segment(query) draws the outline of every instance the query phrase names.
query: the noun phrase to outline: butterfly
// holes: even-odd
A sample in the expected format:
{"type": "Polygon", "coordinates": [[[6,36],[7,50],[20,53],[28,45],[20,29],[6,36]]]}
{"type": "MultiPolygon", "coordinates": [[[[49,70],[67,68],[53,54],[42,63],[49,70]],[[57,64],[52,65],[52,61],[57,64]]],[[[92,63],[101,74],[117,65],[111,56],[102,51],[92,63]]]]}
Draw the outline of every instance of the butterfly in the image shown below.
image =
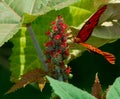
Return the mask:
{"type": "Polygon", "coordinates": [[[105,5],[102,7],[97,11],[95,11],[97,12],[90,17],[90,18],[84,25],[81,29],[76,37],[75,36],[74,42],[80,44],[89,50],[93,52],[95,52],[99,54],[100,54],[105,57],[108,62],[112,64],[115,64],[115,56],[114,55],[107,52],[105,52],[89,44],[85,43],[88,39],[92,33],[93,30],[97,25],[99,21],[101,15],[103,14],[107,7],[107,5],[105,5]]]}

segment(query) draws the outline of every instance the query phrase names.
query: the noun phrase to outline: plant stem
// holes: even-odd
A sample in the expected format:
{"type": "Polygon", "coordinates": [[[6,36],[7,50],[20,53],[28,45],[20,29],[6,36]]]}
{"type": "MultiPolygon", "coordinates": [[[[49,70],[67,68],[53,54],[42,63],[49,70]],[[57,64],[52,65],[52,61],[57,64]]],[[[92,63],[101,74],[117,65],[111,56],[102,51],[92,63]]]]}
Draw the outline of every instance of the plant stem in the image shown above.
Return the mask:
{"type": "Polygon", "coordinates": [[[45,62],[44,56],[40,47],[37,39],[36,38],[35,34],[30,24],[29,26],[28,24],[27,28],[29,32],[32,39],[34,45],[38,54],[39,58],[43,65],[44,70],[47,71],[48,71],[48,67],[46,63],[45,62]]]}

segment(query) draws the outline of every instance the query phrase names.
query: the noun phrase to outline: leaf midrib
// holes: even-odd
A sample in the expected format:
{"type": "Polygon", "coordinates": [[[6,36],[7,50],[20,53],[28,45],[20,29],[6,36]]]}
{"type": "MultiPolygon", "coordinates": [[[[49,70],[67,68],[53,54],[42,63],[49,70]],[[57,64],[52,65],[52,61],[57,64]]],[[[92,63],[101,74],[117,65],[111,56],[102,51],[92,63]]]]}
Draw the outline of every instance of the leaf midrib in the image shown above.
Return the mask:
{"type": "Polygon", "coordinates": [[[20,21],[21,17],[18,13],[15,12],[17,11],[14,10],[9,6],[8,5],[5,1],[1,1],[4,5],[12,11],[19,19],[20,21]]]}

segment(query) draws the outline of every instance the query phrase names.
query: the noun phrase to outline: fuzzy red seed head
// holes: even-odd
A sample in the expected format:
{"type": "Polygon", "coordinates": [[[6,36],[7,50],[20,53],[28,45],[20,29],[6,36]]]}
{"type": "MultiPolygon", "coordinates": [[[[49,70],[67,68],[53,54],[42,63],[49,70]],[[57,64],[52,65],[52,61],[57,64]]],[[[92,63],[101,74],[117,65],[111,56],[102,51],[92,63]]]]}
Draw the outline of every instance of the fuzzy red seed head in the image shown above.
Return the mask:
{"type": "Polygon", "coordinates": [[[46,63],[48,64],[50,72],[53,74],[50,74],[56,76],[56,73],[57,75],[60,70],[62,72],[59,74],[63,75],[63,78],[66,79],[67,79],[68,74],[71,72],[71,68],[69,67],[66,68],[65,64],[64,62],[66,58],[67,58],[69,54],[69,50],[67,42],[67,37],[66,30],[68,26],[66,25],[68,24],[65,24],[63,19],[62,16],[59,15],[51,24],[51,31],[47,31],[46,33],[49,37],[49,41],[45,44],[46,50],[45,54],[46,56],[46,63]],[[55,68],[51,68],[51,67],[53,64],[55,68]]]}

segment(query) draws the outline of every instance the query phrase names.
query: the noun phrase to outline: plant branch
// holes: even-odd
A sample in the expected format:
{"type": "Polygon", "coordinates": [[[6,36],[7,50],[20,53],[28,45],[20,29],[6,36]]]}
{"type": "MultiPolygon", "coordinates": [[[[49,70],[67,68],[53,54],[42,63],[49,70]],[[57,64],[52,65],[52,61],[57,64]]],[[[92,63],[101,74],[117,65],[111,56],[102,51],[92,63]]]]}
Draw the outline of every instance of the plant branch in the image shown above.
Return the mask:
{"type": "Polygon", "coordinates": [[[48,71],[48,67],[46,63],[45,62],[44,56],[40,47],[37,39],[36,38],[35,34],[30,24],[29,26],[28,24],[27,28],[29,32],[32,39],[34,45],[38,54],[39,58],[43,65],[44,70],[47,71],[48,71]]]}

